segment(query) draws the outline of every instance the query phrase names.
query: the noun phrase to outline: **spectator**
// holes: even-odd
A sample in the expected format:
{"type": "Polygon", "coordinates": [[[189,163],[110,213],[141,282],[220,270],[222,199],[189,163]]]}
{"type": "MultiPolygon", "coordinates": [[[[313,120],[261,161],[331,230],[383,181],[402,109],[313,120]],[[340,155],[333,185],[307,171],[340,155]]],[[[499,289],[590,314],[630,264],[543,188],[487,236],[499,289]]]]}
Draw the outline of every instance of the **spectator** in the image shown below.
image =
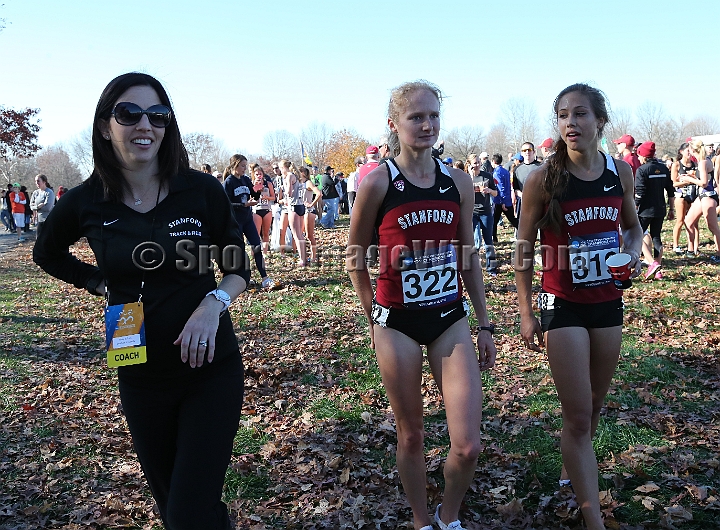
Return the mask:
{"type": "Polygon", "coordinates": [[[337,182],[334,177],[334,169],[329,165],[325,167],[325,172],[322,176],[321,181],[322,197],[323,201],[326,206],[326,210],[319,222],[321,226],[327,229],[331,229],[335,228],[335,221],[338,215],[339,195],[336,188],[337,182]]]}
{"type": "MultiPolygon", "coordinates": [[[[338,192],[339,196],[339,208],[338,210],[339,214],[348,214],[349,210],[347,192],[347,183],[343,172],[336,172],[336,188],[338,192]]],[[[337,220],[339,216],[335,218],[337,220]]]]}
{"type": "Polygon", "coordinates": [[[498,154],[492,156],[493,178],[499,194],[493,198],[494,207],[493,228],[493,242],[498,243],[497,232],[498,222],[503,214],[516,230],[518,226],[518,222],[514,214],[512,206],[512,191],[509,172],[502,165],[502,155],[498,154]]]}
{"type": "Polygon", "coordinates": [[[30,205],[30,196],[27,190],[27,186],[21,186],[20,193],[24,195],[25,200],[24,205],[24,210],[25,220],[24,218],[25,225],[23,229],[24,232],[31,232],[30,225],[33,212],[30,205]]]}
{"type": "Polygon", "coordinates": [[[25,206],[28,202],[25,195],[21,191],[21,185],[16,182],[12,184],[10,196],[11,209],[13,216],[14,222],[18,236],[18,241],[22,242],[26,239],[22,235],[23,228],[25,227],[25,206]]]}
{"type": "Polygon", "coordinates": [[[498,192],[492,174],[481,170],[482,164],[478,155],[470,154],[467,160],[469,173],[472,179],[474,191],[474,203],[472,219],[475,248],[484,250],[487,272],[492,278],[497,275],[497,266],[492,234],[493,230],[492,198],[497,196],[498,192]]]}
{"type": "Polygon", "coordinates": [[[348,177],[347,182],[348,205],[349,209],[349,214],[352,215],[352,208],[355,200],[357,188],[359,172],[360,167],[364,164],[364,157],[356,157],[355,162],[355,171],[351,172],[348,177]]]}
{"type": "Polygon", "coordinates": [[[523,188],[530,172],[538,167],[542,164],[536,160],[536,152],[533,143],[529,142],[524,142],[521,147],[522,164],[515,167],[513,186],[515,190],[516,198],[516,216],[519,222],[522,203],[523,188]]]}
{"type": "Polygon", "coordinates": [[[552,138],[547,138],[538,146],[540,150],[544,162],[553,152],[553,142],[552,138]]]}
{"type": "Polygon", "coordinates": [[[483,151],[479,156],[480,159],[482,164],[481,169],[481,171],[483,171],[487,173],[493,173],[493,167],[491,162],[489,159],[489,155],[488,153],[483,151]]]}
{"type": "Polygon", "coordinates": [[[37,236],[39,237],[43,225],[46,220],[48,215],[53,208],[55,203],[55,196],[53,188],[49,185],[47,177],[43,174],[40,174],[35,177],[37,188],[33,193],[30,201],[31,209],[37,213],[37,236]]]}
{"type": "Polygon", "coordinates": [[[67,189],[63,186],[62,185],[58,187],[58,191],[57,193],[56,200],[59,200],[61,196],[65,193],[66,193],[67,189]]]}
{"type": "Polygon", "coordinates": [[[371,145],[366,148],[366,161],[358,170],[357,184],[356,191],[359,190],[360,185],[365,176],[373,170],[378,167],[379,163],[378,159],[379,155],[379,148],[371,145]]]}
{"type": "Polygon", "coordinates": [[[670,171],[665,164],[655,158],[656,147],[654,142],[645,142],[638,147],[637,152],[641,165],[635,175],[635,201],[642,230],[646,232],[649,228],[649,236],[644,235],[642,252],[648,267],[645,277],[646,280],[653,277],[658,280],[662,279],[663,275],[661,271],[663,248],[660,236],[664,219],[666,215],[666,206],[665,193],[670,204],[669,220],[674,218],[674,191],[670,171]]]}
{"type": "Polygon", "coordinates": [[[16,228],[15,225],[12,213],[12,206],[10,202],[10,194],[12,190],[12,184],[8,184],[7,190],[3,189],[2,194],[1,205],[2,209],[1,211],[2,221],[5,226],[7,231],[14,232],[16,228]]]}
{"type": "Polygon", "coordinates": [[[626,134],[613,141],[617,145],[618,153],[618,157],[632,166],[633,176],[641,165],[636,153],[632,150],[636,143],[634,137],[628,134],[626,134]]]}
{"type": "Polygon", "coordinates": [[[208,164],[202,164],[201,169],[202,172],[208,174],[213,174],[211,168],[212,167],[208,164]]]}

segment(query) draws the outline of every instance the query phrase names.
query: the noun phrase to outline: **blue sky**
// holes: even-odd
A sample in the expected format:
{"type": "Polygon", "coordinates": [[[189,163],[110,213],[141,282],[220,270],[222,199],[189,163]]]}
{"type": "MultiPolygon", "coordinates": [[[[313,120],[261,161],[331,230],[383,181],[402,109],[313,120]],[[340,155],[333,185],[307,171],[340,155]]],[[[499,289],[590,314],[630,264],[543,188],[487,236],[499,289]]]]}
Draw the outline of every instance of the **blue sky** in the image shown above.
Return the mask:
{"type": "Polygon", "coordinates": [[[42,146],[69,140],[90,125],[97,100],[106,83],[123,72],[139,70],[160,78],[170,94],[182,132],[208,132],[223,140],[230,150],[260,154],[265,133],[284,128],[295,134],[315,120],[336,128],[351,127],[372,141],[383,134],[389,90],[404,81],[425,78],[439,85],[448,97],[443,107],[442,124],[444,130],[466,125],[488,127],[502,119],[499,108],[511,97],[527,98],[534,103],[541,121],[548,115],[554,96],[565,86],[583,80],[604,90],[612,107],[632,109],[647,101],[660,103],[671,116],[719,115],[718,18],[715,2],[701,0],[689,5],[666,1],[515,1],[497,2],[449,0],[441,1],[406,0],[371,3],[347,1],[193,1],[1,0],[0,15],[6,26],[0,33],[0,105],[40,108],[42,146]]]}

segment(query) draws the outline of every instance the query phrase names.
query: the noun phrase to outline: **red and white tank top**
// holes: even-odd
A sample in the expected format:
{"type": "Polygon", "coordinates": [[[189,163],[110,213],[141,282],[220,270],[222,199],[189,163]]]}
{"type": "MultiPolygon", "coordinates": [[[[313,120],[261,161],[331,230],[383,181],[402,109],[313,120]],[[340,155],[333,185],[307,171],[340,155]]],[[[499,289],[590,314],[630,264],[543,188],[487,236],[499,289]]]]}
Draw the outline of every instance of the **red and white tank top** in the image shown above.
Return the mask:
{"type": "Polygon", "coordinates": [[[439,307],[454,302],[461,297],[462,287],[458,272],[457,235],[460,212],[460,193],[446,167],[436,159],[436,176],[434,185],[429,188],[417,187],[406,179],[392,159],[387,161],[390,183],[376,220],[379,240],[380,275],[377,280],[376,301],[383,306],[413,310],[439,307]]]}
{"type": "Polygon", "coordinates": [[[605,262],[608,257],[619,252],[619,227],[623,194],[623,189],[614,159],[606,154],[606,166],[601,176],[593,181],[583,181],[571,174],[565,193],[559,198],[564,220],[559,235],[551,230],[541,230],[541,249],[543,261],[542,289],[563,299],[579,303],[596,303],[614,300],[621,297],[622,293],[615,287],[605,262]]]}

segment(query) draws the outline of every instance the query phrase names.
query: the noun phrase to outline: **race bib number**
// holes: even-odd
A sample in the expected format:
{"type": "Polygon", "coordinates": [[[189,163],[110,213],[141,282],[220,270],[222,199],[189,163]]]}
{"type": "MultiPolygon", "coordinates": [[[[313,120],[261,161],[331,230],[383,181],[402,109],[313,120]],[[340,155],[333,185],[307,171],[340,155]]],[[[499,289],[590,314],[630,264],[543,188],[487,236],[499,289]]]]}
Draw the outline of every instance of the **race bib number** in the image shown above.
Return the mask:
{"type": "Polygon", "coordinates": [[[543,311],[554,310],[555,306],[555,295],[550,293],[542,292],[538,295],[537,303],[539,311],[543,311]]]}
{"type": "Polygon", "coordinates": [[[401,273],[404,304],[407,308],[414,309],[427,308],[441,305],[458,298],[458,282],[457,259],[455,248],[451,245],[430,249],[403,258],[403,269],[401,273]]]}
{"type": "Polygon", "coordinates": [[[609,283],[612,279],[606,264],[607,258],[619,252],[619,234],[615,231],[571,237],[568,244],[570,269],[573,285],[582,288],[599,286],[609,283]]]}
{"type": "Polygon", "coordinates": [[[137,302],[133,303],[108,306],[105,311],[106,342],[108,367],[114,367],[125,366],[144,363],[147,361],[144,323],[143,303],[137,302]]]}
{"type": "Polygon", "coordinates": [[[389,314],[389,308],[382,306],[373,299],[372,307],[371,316],[373,323],[382,327],[386,327],[389,314]]]}

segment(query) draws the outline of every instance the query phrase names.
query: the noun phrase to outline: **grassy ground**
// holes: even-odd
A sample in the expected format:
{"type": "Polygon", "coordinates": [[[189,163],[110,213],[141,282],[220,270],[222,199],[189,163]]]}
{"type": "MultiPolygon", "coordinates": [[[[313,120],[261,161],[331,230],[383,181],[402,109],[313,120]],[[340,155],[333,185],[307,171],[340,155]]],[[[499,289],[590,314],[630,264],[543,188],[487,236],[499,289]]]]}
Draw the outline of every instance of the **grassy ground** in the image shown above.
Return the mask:
{"type": "MultiPolygon", "coordinates": [[[[231,308],[247,370],[245,408],[223,494],[240,528],[407,528],[410,515],[395,466],[393,420],[368,341],[365,322],[340,258],[329,256],[321,268],[294,269],[292,257],[273,254],[267,258],[270,275],[282,281],[284,288],[272,292],[250,289],[231,308]]],[[[0,301],[0,528],[161,528],[134,454],[121,410],[113,371],[103,366],[101,301],[42,274],[31,262],[29,244],[0,257],[3,284],[0,301]]],[[[637,282],[625,296],[626,316],[621,359],[594,442],[600,465],[602,500],[609,528],[668,528],[699,529],[720,528],[720,374],[718,370],[718,268],[701,258],[691,260],[668,254],[664,265],[665,279],[659,282],[637,282]]],[[[558,491],[560,410],[545,356],[521,348],[512,271],[510,267],[510,230],[502,231],[499,249],[503,272],[487,284],[488,308],[497,327],[498,364],[484,375],[484,449],[461,515],[467,528],[580,528],[577,508],[569,492],[558,491]]],[[[426,409],[428,492],[434,507],[443,488],[442,466],[449,442],[442,403],[428,371],[422,385],[426,409]]],[[[318,233],[325,248],[342,248],[347,236],[347,218],[338,229],[318,233]]],[[[76,252],[90,260],[87,248],[80,245],[76,252]]],[[[700,250],[709,255],[708,233],[700,250]]]]}

